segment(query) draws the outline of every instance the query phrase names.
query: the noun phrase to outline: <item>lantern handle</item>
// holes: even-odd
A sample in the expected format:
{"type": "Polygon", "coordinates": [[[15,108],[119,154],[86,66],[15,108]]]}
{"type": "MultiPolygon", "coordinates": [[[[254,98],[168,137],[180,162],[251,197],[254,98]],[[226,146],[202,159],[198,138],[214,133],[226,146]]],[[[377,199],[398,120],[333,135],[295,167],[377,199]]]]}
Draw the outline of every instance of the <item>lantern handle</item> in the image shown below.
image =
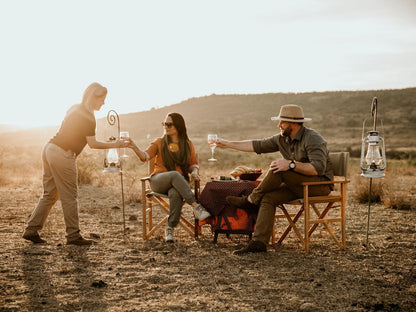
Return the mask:
{"type": "Polygon", "coordinates": [[[365,118],[363,122],[362,133],[362,140],[365,136],[365,126],[368,119],[369,118],[365,118]]]}
{"type": "Polygon", "coordinates": [[[116,123],[117,120],[118,134],[117,136],[119,137],[120,133],[120,127],[119,116],[115,110],[110,110],[107,115],[107,121],[110,126],[117,124],[116,123]]]}
{"type": "Polygon", "coordinates": [[[377,97],[374,97],[372,101],[371,108],[371,113],[373,117],[373,130],[376,131],[377,115],[377,97]]]}

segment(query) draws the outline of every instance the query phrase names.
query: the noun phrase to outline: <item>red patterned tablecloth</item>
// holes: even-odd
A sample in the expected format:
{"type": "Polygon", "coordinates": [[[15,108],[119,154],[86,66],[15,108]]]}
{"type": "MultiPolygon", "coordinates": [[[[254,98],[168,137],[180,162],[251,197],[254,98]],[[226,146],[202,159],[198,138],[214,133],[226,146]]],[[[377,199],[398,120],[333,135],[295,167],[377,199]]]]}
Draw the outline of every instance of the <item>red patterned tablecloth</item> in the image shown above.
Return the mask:
{"type": "Polygon", "coordinates": [[[201,225],[206,224],[210,224],[213,232],[217,230],[227,231],[240,231],[253,232],[256,218],[256,214],[248,214],[245,210],[239,209],[228,204],[225,200],[226,196],[236,196],[249,195],[252,191],[259,183],[261,181],[211,181],[206,184],[199,197],[199,201],[213,216],[199,223],[201,225]]]}

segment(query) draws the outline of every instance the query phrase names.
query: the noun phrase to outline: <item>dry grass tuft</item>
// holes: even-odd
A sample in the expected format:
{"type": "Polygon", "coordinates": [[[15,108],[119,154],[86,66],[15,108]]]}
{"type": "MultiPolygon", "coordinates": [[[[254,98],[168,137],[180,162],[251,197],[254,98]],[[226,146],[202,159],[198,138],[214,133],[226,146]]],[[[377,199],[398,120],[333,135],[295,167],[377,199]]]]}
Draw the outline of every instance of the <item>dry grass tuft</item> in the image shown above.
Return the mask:
{"type": "MultiPolygon", "coordinates": [[[[371,203],[382,203],[385,208],[390,208],[400,210],[409,210],[416,209],[416,189],[415,182],[416,168],[408,165],[408,160],[402,160],[400,161],[390,161],[387,168],[385,177],[381,178],[373,179],[372,186],[371,203]]],[[[360,177],[357,173],[354,177],[350,187],[353,189],[353,197],[360,203],[368,203],[369,199],[369,179],[360,177]]]]}
{"type": "Polygon", "coordinates": [[[371,190],[371,198],[370,196],[369,179],[365,178],[365,179],[360,177],[360,179],[356,179],[356,180],[353,186],[354,190],[355,199],[360,203],[368,203],[370,199],[371,204],[372,203],[380,203],[382,202],[383,190],[382,186],[381,181],[375,180],[373,180],[371,190]]]}
{"type": "Polygon", "coordinates": [[[382,201],[385,207],[394,209],[399,210],[409,210],[416,209],[416,203],[415,205],[416,197],[415,186],[407,184],[406,180],[403,176],[402,179],[394,178],[390,179],[387,183],[383,185],[383,192],[382,201]]]}
{"type": "Polygon", "coordinates": [[[127,177],[127,178],[124,184],[125,194],[125,199],[127,202],[136,203],[140,203],[141,201],[141,183],[140,178],[142,177],[134,176],[132,177],[127,177]]]}
{"type": "Polygon", "coordinates": [[[416,209],[416,207],[415,200],[416,200],[415,196],[397,196],[394,194],[390,194],[392,195],[386,196],[383,199],[383,203],[386,208],[390,208],[398,210],[409,210],[416,209]]]}
{"type": "Polygon", "coordinates": [[[78,183],[81,185],[86,185],[93,184],[93,183],[97,178],[97,176],[95,170],[90,167],[89,167],[83,163],[78,163],[78,183]]]}

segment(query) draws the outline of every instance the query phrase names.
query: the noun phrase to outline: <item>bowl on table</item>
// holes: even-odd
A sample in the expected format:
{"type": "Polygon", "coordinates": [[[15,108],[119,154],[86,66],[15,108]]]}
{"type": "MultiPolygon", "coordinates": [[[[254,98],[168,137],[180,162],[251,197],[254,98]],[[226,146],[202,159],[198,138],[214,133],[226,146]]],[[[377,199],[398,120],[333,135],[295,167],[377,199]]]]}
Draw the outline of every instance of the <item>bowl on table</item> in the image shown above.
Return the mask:
{"type": "Polygon", "coordinates": [[[244,173],[240,175],[240,180],[244,180],[255,181],[261,176],[262,172],[254,172],[250,173],[244,173]]]}

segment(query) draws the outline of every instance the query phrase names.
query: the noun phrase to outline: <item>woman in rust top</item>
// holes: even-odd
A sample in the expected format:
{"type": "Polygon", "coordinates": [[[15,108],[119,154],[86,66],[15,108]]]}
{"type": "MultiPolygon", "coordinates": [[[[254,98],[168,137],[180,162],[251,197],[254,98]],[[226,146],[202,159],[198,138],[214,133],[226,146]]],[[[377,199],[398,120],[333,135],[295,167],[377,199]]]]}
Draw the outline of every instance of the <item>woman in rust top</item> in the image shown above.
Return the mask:
{"type": "Polygon", "coordinates": [[[164,129],[164,133],[163,137],[158,138],[144,151],[138,148],[133,141],[130,145],[137,155],[143,162],[155,157],[155,163],[154,170],[151,174],[150,185],[154,192],[162,193],[168,195],[170,204],[170,211],[168,219],[168,225],[165,231],[165,238],[166,242],[174,242],[174,229],[179,222],[181,213],[183,200],[192,206],[195,216],[200,220],[204,220],[210,216],[209,212],[204,209],[201,205],[197,203],[194,195],[189,185],[189,174],[194,180],[199,180],[198,168],[199,168],[194,145],[188,137],[185,122],[182,116],[177,113],[169,113],[162,124],[164,129]]]}
{"type": "Polygon", "coordinates": [[[94,112],[99,110],[104,104],[107,93],[107,89],[98,83],[93,83],[85,89],[81,104],[73,105],[68,111],[57,133],[44,147],[42,151],[43,179],[43,195],[40,199],[27,224],[22,237],[35,243],[46,243],[39,235],[37,231],[41,230],[52,207],[59,198],[62,206],[66,228],[66,236],[68,244],[80,245],[90,245],[93,241],[84,239],[80,233],[78,213],[78,191],[76,157],[80,154],[87,143],[90,148],[100,149],[124,147],[128,147],[129,142],[122,141],[118,140],[110,143],[97,141],[95,135],[96,122],[94,112]]]}

